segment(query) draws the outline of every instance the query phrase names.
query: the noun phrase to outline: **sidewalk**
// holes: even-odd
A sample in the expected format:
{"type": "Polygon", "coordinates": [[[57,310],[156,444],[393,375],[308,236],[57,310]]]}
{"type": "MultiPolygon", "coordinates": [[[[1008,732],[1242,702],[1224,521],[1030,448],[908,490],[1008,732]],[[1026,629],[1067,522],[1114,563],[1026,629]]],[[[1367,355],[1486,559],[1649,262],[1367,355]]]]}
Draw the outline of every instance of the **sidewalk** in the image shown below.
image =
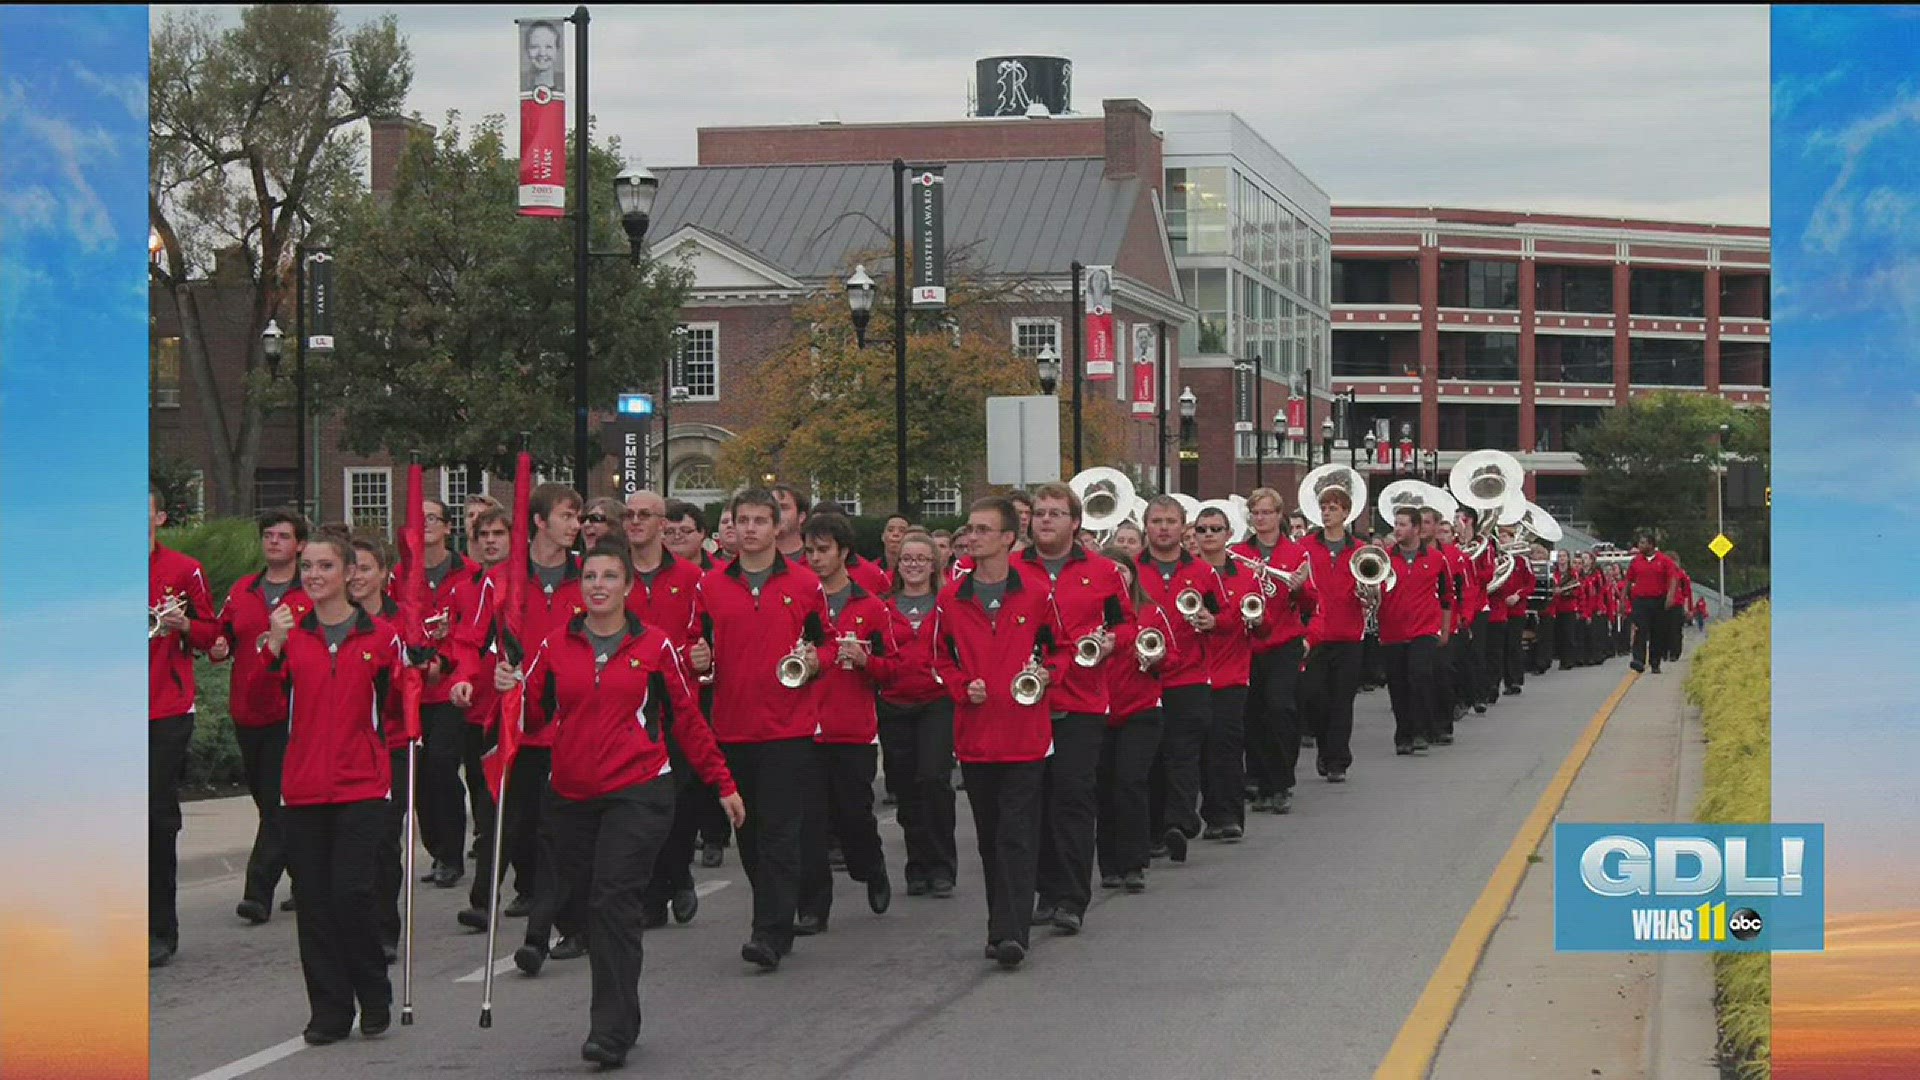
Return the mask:
{"type": "Polygon", "coordinates": [[[244,796],[193,801],[182,803],[183,826],[178,838],[178,880],[181,887],[194,886],[244,872],[258,822],[257,813],[250,797],[244,796]]]}
{"type": "MultiPolygon", "coordinates": [[[[1718,1080],[1710,955],[1704,954],[1560,954],[1553,947],[1553,836],[1549,831],[1481,960],[1428,1074],[1435,1080],[1482,1080],[1485,1076],[1643,1078],[1647,1080],[1718,1080]]],[[[1555,822],[1654,821],[1688,820],[1701,783],[1704,743],[1698,713],[1685,700],[1683,687],[1699,637],[1688,635],[1687,658],[1656,675],[1643,674],[1620,703],[1568,793],[1555,822]]]]}

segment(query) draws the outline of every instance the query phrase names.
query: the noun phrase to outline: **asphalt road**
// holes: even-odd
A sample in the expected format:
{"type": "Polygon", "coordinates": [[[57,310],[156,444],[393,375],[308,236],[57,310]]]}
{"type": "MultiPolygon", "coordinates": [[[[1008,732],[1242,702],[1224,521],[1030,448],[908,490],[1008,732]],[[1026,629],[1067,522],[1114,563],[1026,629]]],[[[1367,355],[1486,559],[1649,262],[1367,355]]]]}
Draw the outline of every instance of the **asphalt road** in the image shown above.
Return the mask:
{"type": "MultiPolygon", "coordinates": [[[[732,849],[723,869],[697,872],[705,896],[695,922],[648,933],[641,1041],[627,1063],[628,1074],[721,1080],[1012,1077],[1346,1078],[1370,1077],[1505,848],[1585,725],[1626,672],[1618,660],[1599,668],[1552,674],[1459,726],[1457,743],[1421,757],[1394,757],[1385,690],[1361,695],[1356,712],[1355,765],[1345,786],[1319,781],[1305,750],[1293,814],[1249,816],[1249,837],[1238,845],[1197,842],[1187,865],[1156,864],[1143,895],[1097,892],[1083,934],[1069,939],[1036,928],[1034,952],[1020,970],[1006,973],[981,957],[986,917],[969,814],[961,808],[961,877],[953,899],[906,898],[897,869],[904,858],[897,826],[883,826],[897,896],[888,915],[867,912],[863,888],[840,876],[831,932],[804,940],[775,974],[758,973],[737,956],[748,933],[749,893],[732,849]]],[[[510,969],[522,921],[504,923],[492,1030],[478,1029],[484,939],[453,922],[467,889],[418,888],[413,1027],[397,1024],[400,968],[395,965],[396,1024],[386,1036],[309,1049],[298,1039],[307,1015],[290,914],[251,928],[232,915],[241,882],[232,876],[181,889],[182,953],[151,978],[152,1076],[206,1080],[443,1075],[534,1076],[592,1071],[577,1055],[587,1031],[588,961],[551,962],[535,980],[510,969]]]]}

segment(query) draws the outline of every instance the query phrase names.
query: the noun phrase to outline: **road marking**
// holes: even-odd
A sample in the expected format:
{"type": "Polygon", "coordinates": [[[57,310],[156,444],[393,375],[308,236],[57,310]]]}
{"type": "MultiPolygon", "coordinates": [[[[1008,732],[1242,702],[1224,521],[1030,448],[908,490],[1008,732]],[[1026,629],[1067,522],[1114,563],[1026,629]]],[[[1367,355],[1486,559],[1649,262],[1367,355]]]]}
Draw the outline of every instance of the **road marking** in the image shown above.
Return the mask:
{"type": "Polygon", "coordinates": [[[1520,829],[1462,924],[1373,1077],[1377,1080],[1419,1080],[1426,1077],[1442,1040],[1468,988],[1471,977],[1493,933],[1507,911],[1526,873],[1529,856],[1536,850],[1559,811],[1572,784],[1615,709],[1639,676],[1630,671],[1588,724],[1520,829]]]}
{"type": "MultiPolygon", "coordinates": [[[[728,887],[732,881],[723,879],[704,882],[696,885],[695,891],[697,896],[704,898],[728,887]]],[[[497,977],[517,969],[513,957],[509,955],[494,961],[493,972],[497,977]]],[[[484,982],[486,971],[484,967],[453,980],[458,984],[471,984],[484,982]]]]}
{"type": "Polygon", "coordinates": [[[193,1078],[193,1080],[233,1080],[308,1048],[303,1037],[295,1037],[275,1046],[193,1078]]]}

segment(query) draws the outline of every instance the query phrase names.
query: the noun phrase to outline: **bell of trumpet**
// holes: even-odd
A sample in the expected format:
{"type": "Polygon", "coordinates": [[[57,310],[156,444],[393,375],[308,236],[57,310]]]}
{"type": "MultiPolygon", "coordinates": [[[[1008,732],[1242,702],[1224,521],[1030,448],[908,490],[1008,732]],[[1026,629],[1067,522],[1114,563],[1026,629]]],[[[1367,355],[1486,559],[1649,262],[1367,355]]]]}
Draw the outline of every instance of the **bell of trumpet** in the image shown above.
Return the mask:
{"type": "Polygon", "coordinates": [[[1135,650],[1136,656],[1143,670],[1151,667],[1166,656],[1166,637],[1158,630],[1150,627],[1141,629],[1136,637],[1135,650]]]}
{"type": "Polygon", "coordinates": [[[161,604],[149,607],[149,641],[153,640],[163,635],[166,631],[162,624],[167,617],[180,611],[185,607],[184,597],[174,596],[165,599],[161,604]]]}
{"type": "Polygon", "coordinates": [[[1356,470],[1344,464],[1330,463],[1315,468],[1303,478],[1296,494],[1296,506],[1315,528],[1325,528],[1325,523],[1320,506],[1320,496],[1329,490],[1337,487],[1346,491],[1350,505],[1349,520],[1367,505],[1367,489],[1365,480],[1356,470]]]}
{"type": "Polygon", "coordinates": [[[1075,664],[1080,667],[1087,668],[1095,667],[1100,661],[1102,657],[1101,643],[1097,634],[1089,634],[1077,639],[1075,647],[1075,664]]]}
{"type": "Polygon", "coordinates": [[[1030,706],[1037,704],[1045,693],[1045,684],[1041,675],[1041,668],[1037,662],[1030,660],[1028,664],[1013,680],[1010,694],[1017,705],[1030,706]]]}
{"type": "Polygon", "coordinates": [[[1243,622],[1249,626],[1256,626],[1264,621],[1266,606],[1265,598],[1260,593],[1248,593],[1242,597],[1239,603],[1239,611],[1243,622]]]}
{"type": "Polygon", "coordinates": [[[1069,480],[1068,485],[1080,500],[1082,508],[1082,527],[1103,538],[1108,536],[1124,522],[1132,519],[1143,508],[1134,485],[1125,472],[1109,467],[1097,467],[1082,471],[1069,480]]]}
{"type": "Polygon", "coordinates": [[[1356,583],[1363,588],[1382,590],[1390,589],[1393,584],[1394,574],[1389,556],[1385,549],[1375,544],[1367,544],[1354,551],[1350,564],[1356,583]]]}
{"type": "Polygon", "coordinates": [[[1200,593],[1193,589],[1186,589],[1179,593],[1175,599],[1176,610],[1184,617],[1191,619],[1199,614],[1204,608],[1204,602],[1200,593]]]}
{"type": "Polygon", "coordinates": [[[777,669],[777,679],[782,686],[791,689],[796,689],[804,685],[815,672],[813,666],[806,657],[803,650],[805,642],[802,638],[788,654],[779,661],[777,669]]]}

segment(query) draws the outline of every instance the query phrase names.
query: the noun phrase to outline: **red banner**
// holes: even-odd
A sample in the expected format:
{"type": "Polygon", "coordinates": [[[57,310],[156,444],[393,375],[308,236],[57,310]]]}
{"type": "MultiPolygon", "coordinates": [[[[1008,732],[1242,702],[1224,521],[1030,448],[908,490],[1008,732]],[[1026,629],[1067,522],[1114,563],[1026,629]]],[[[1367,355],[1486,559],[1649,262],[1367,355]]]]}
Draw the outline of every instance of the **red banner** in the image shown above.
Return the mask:
{"type": "Polygon", "coordinates": [[[1393,445],[1389,442],[1382,441],[1377,443],[1377,463],[1382,466],[1391,467],[1392,463],[1393,445]]]}
{"type": "Polygon", "coordinates": [[[1136,420],[1153,421],[1157,418],[1158,394],[1158,366],[1155,351],[1156,340],[1153,327],[1142,323],[1132,327],[1133,382],[1132,414],[1136,420]]]}
{"type": "Polygon", "coordinates": [[[1290,438],[1298,439],[1307,437],[1306,399],[1290,396],[1286,408],[1288,434],[1290,438]]]}
{"type": "Polygon", "coordinates": [[[1115,340],[1113,312],[1113,276],[1111,266],[1091,266],[1084,268],[1083,288],[1085,316],[1085,375],[1088,380],[1096,382],[1110,381],[1114,378],[1117,347],[1115,340]]]}
{"type": "Polygon", "coordinates": [[[519,38],[521,150],[518,195],[519,212],[522,216],[563,217],[566,205],[566,128],[564,54],[561,48],[563,19],[516,20],[519,38]]]}

